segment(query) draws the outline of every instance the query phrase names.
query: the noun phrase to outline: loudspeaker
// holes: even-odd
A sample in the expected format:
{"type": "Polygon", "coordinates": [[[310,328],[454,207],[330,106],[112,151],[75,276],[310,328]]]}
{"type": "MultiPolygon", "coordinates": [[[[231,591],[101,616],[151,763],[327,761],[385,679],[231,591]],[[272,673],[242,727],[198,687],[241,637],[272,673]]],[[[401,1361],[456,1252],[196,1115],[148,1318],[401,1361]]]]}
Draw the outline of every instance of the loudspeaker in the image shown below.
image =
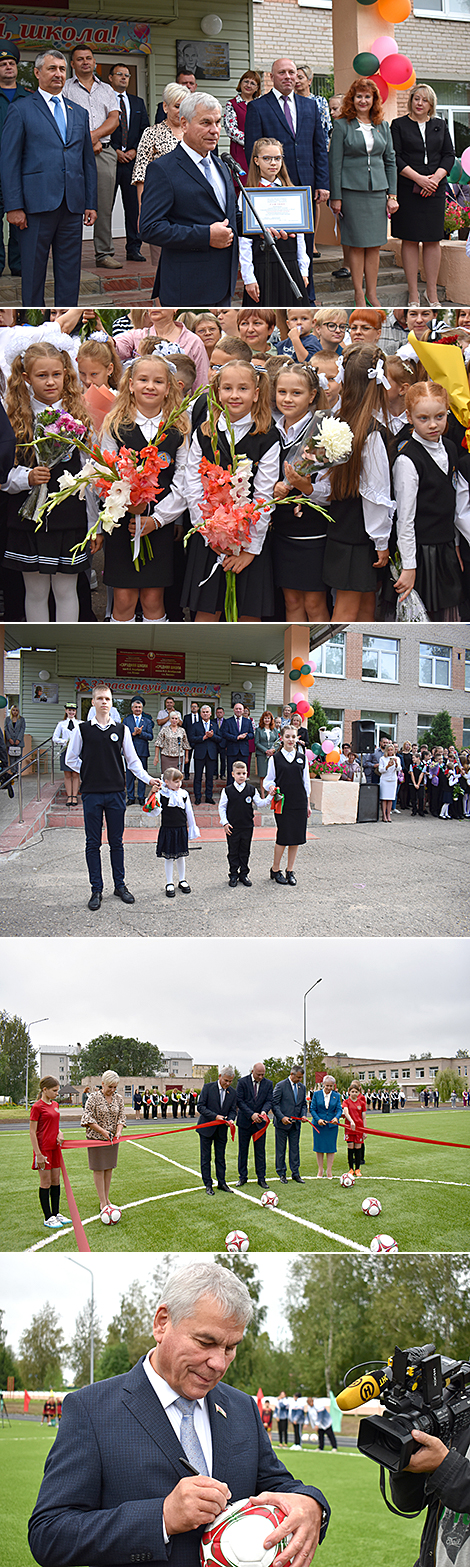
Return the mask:
{"type": "Polygon", "coordinates": [[[360,784],[359,791],[358,808],[356,822],[375,822],[378,820],[379,808],[379,784],[371,783],[373,784],[360,784]]]}
{"type": "Polygon", "coordinates": [[[373,752],[375,748],[375,726],[373,720],[356,720],[352,722],[352,747],[356,754],[360,754],[366,752],[373,752]]]}

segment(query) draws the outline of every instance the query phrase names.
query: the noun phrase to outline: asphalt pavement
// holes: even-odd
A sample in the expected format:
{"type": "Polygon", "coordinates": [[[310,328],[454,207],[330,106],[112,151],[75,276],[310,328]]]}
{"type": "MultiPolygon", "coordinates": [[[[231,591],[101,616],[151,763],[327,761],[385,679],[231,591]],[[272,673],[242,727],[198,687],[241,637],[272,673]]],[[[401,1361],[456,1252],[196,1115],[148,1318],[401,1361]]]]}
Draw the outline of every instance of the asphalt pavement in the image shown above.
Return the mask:
{"type": "Polygon", "coordinates": [[[312,828],[316,835],[299,851],[296,864],[297,887],[279,886],[268,879],[273,844],[254,839],[251,858],[252,889],[228,887],[225,843],[206,842],[187,857],[187,876],[192,889],[190,898],[177,892],[174,901],[165,898],[163,863],[156,860],[154,844],[126,844],[126,882],[136,899],[135,906],[124,906],[113,894],[108,848],[103,849],[105,889],[101,909],[92,915],[86,906],[89,894],[82,833],[65,829],[47,830],[18,850],[0,857],[0,935],[5,936],[136,936],[219,937],[378,936],[469,936],[470,822],[411,818],[408,813],[393,817],[390,825],[380,823],[312,828]]]}

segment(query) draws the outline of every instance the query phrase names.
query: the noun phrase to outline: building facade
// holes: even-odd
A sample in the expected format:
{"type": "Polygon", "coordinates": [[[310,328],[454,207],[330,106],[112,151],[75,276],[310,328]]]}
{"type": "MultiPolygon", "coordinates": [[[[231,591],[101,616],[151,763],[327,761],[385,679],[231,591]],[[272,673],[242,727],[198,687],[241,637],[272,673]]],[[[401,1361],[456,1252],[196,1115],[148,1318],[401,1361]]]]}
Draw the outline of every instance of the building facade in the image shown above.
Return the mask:
{"type": "Polygon", "coordinates": [[[351,1057],[346,1053],[338,1052],[334,1054],[324,1054],[325,1067],[334,1074],[338,1070],[346,1072],[352,1071],[366,1091],[369,1083],[376,1078],[389,1086],[397,1086],[405,1092],[407,1100],[416,1101],[424,1089],[432,1090],[439,1072],[447,1071],[456,1073],[462,1080],[462,1090],[470,1085],[470,1058],[437,1056],[415,1058],[411,1057],[384,1062],[383,1058],[367,1058],[351,1057]]]}
{"type": "Polygon", "coordinates": [[[444,708],[449,712],[457,745],[470,745],[470,652],[468,627],[464,624],[441,624],[437,632],[439,640],[434,643],[432,624],[354,625],[333,636],[316,651],[317,668],[312,696],[321,702],[329,724],[341,724],[342,738],[350,742],[353,719],[374,720],[376,743],[381,733],[400,743],[420,740],[435,715],[444,708]]]}

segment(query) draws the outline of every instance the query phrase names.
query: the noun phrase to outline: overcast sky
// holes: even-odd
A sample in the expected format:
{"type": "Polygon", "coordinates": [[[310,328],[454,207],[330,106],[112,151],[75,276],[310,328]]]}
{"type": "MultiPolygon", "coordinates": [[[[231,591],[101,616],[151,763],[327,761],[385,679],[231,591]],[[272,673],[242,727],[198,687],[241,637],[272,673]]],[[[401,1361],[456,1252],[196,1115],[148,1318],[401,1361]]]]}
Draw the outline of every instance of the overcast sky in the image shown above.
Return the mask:
{"type": "MultiPolygon", "coordinates": [[[[77,1315],[90,1298],[91,1279],[89,1274],[71,1262],[65,1254],[55,1257],[49,1254],[9,1255],[0,1293],[0,1310],[4,1310],[3,1326],[6,1330],[8,1343],[16,1351],[22,1331],[28,1327],[33,1313],[37,1313],[47,1300],[53,1304],[60,1318],[65,1338],[68,1342],[73,1334],[77,1315]]],[[[152,1277],[157,1258],[148,1253],[115,1253],[90,1257],[88,1263],[93,1272],[96,1310],[104,1330],[118,1309],[121,1296],[135,1278],[145,1287],[152,1277]]],[[[258,1268],[263,1287],[262,1302],[268,1309],[266,1326],[276,1343],[284,1338],[283,1307],[284,1289],[272,1288],[274,1259],[272,1254],[250,1254],[258,1268]]],[[[175,1266],[206,1258],[212,1261],[214,1254],[185,1254],[175,1254],[175,1266]]],[[[275,1260],[276,1278],[285,1277],[290,1255],[277,1255],[275,1260]]]]}
{"type": "Polygon", "coordinates": [[[60,939],[5,941],[0,949],[2,1007],[27,1022],[45,1017],[49,1020],[30,1030],[33,1045],[71,1047],[104,1032],[135,1036],[166,1048],[178,1046],[191,1054],[195,1062],[225,1064],[228,1060],[245,1073],[264,1054],[282,1056],[292,1053],[303,1036],[303,993],[320,976],[322,980],[307,1001],[307,1036],[317,1036],[327,1052],[345,1051],[354,1056],[392,1058],[428,1051],[449,1056],[469,1047],[470,972],[468,939],[270,939],[268,934],[264,940],[178,940],[60,939]]]}

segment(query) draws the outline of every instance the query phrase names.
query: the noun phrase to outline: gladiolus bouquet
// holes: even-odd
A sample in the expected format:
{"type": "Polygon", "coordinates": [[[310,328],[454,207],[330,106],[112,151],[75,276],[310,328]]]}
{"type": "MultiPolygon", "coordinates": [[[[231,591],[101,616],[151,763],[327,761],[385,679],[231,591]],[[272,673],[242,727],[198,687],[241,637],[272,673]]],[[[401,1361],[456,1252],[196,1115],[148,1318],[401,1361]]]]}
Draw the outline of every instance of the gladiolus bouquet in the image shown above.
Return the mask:
{"type": "MultiPolygon", "coordinates": [[[[222,411],[209,387],[208,405],[214,463],[202,456],[199,469],[205,497],[198,504],[204,520],[189,530],[185,538],[185,546],[193,533],[201,533],[217,556],[217,564],[225,568],[225,558],[239,555],[242,550],[251,550],[251,524],[258,521],[264,510],[270,509],[270,504],[261,500],[254,502],[249,499],[252,462],[244,456],[237,457],[233,433],[226,409],[224,410],[231,450],[231,466],[225,470],[221,465],[217,442],[216,416],[222,411]]],[[[229,622],[237,622],[236,575],[232,570],[226,570],[225,620],[229,622]]]]}

